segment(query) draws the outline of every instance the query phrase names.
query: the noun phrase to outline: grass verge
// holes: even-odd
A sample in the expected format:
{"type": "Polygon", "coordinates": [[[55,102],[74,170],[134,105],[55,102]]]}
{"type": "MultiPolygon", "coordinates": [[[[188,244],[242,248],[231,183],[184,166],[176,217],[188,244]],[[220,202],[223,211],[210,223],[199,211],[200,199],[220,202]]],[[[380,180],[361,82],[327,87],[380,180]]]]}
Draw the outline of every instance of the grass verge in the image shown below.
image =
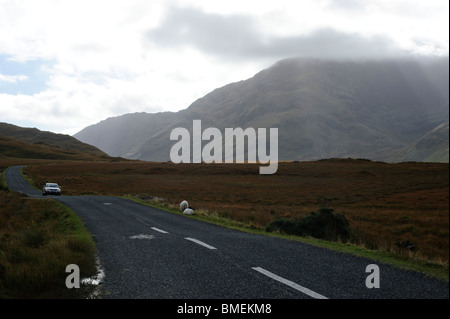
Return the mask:
{"type": "Polygon", "coordinates": [[[373,261],[388,264],[398,268],[419,272],[424,274],[444,281],[449,282],[449,270],[448,265],[443,265],[412,258],[406,255],[402,257],[384,251],[368,249],[364,247],[348,243],[336,242],[332,242],[311,237],[303,237],[283,234],[278,232],[268,232],[263,228],[237,221],[203,210],[196,210],[195,215],[184,215],[174,204],[170,204],[164,201],[152,201],[140,199],[134,196],[122,196],[122,197],[144,205],[149,206],[179,215],[224,227],[245,232],[261,235],[268,236],[297,241],[307,244],[345,253],[369,259],[373,261]]]}

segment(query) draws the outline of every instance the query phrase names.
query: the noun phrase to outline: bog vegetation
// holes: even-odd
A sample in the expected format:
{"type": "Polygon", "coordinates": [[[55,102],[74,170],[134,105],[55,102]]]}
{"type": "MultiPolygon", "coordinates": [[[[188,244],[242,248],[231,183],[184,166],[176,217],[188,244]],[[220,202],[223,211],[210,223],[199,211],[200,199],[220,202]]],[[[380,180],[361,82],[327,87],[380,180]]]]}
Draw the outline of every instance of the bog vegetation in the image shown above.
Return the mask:
{"type": "Polygon", "coordinates": [[[330,241],[341,241],[345,242],[349,239],[350,233],[349,223],[343,214],[333,214],[333,209],[323,207],[317,212],[311,212],[311,214],[301,219],[295,220],[278,219],[270,223],[266,229],[268,232],[279,231],[287,234],[299,236],[309,236],[330,241]]]}

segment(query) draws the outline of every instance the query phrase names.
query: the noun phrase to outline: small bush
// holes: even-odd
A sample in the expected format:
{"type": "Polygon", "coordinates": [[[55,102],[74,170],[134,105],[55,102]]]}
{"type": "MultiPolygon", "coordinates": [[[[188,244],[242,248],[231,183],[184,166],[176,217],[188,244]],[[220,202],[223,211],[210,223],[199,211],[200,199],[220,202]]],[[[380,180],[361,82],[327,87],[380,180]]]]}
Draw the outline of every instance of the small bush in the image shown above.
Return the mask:
{"type": "Polygon", "coordinates": [[[349,224],[344,215],[340,214],[333,214],[333,209],[327,208],[321,208],[318,213],[314,212],[300,220],[289,220],[281,219],[271,222],[266,229],[268,232],[279,231],[286,234],[301,236],[310,236],[321,239],[332,241],[340,240],[345,242],[349,239],[350,233],[350,229],[349,224]]]}

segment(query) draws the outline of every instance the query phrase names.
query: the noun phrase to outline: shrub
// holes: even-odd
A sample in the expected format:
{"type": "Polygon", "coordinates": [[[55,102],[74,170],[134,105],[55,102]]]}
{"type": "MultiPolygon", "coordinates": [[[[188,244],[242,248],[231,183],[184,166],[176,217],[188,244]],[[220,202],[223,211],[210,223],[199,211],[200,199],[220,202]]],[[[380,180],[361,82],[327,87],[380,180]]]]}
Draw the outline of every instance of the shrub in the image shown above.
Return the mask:
{"type": "Polygon", "coordinates": [[[350,234],[350,229],[349,224],[344,215],[340,214],[333,214],[333,209],[327,208],[320,208],[318,213],[314,212],[300,220],[289,220],[281,219],[271,222],[266,229],[268,232],[279,231],[286,234],[301,236],[310,236],[331,241],[338,241],[336,240],[348,241],[350,234]]]}

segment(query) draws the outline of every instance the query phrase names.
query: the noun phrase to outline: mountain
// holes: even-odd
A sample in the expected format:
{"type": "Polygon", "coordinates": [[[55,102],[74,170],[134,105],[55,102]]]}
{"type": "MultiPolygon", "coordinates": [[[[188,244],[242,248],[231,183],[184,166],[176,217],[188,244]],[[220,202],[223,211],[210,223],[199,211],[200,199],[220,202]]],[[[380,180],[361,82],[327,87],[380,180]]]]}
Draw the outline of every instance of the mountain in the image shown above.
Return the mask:
{"type": "Polygon", "coordinates": [[[33,128],[25,128],[6,123],[0,123],[0,157],[28,158],[51,159],[91,160],[109,160],[113,158],[91,145],[81,142],[72,136],[43,131],[33,128]]]}
{"type": "Polygon", "coordinates": [[[225,128],[278,128],[279,138],[279,160],[312,160],[335,157],[340,158],[350,157],[377,160],[389,160],[402,149],[417,141],[449,118],[449,67],[448,58],[372,60],[360,61],[338,61],[292,58],[280,61],[249,79],[224,86],[213,91],[191,104],[187,109],[177,112],[158,113],[154,114],[142,113],[129,114],[109,119],[88,127],[73,136],[77,139],[96,146],[111,155],[144,160],[159,161],[169,161],[170,148],[177,142],[170,140],[170,132],[177,127],[187,128],[192,133],[192,120],[202,119],[202,129],[215,126],[223,133],[225,128]]]}
{"type": "Polygon", "coordinates": [[[407,146],[394,155],[390,160],[394,162],[415,161],[434,162],[449,162],[449,122],[445,122],[434,129],[421,138],[407,146]]]}
{"type": "Polygon", "coordinates": [[[94,145],[101,149],[105,152],[112,156],[116,156],[132,158],[138,158],[133,154],[132,149],[167,127],[174,121],[176,114],[171,112],[152,114],[142,112],[138,113],[127,114],[117,117],[109,118],[95,125],[87,127],[73,136],[79,140],[94,145]]]}

